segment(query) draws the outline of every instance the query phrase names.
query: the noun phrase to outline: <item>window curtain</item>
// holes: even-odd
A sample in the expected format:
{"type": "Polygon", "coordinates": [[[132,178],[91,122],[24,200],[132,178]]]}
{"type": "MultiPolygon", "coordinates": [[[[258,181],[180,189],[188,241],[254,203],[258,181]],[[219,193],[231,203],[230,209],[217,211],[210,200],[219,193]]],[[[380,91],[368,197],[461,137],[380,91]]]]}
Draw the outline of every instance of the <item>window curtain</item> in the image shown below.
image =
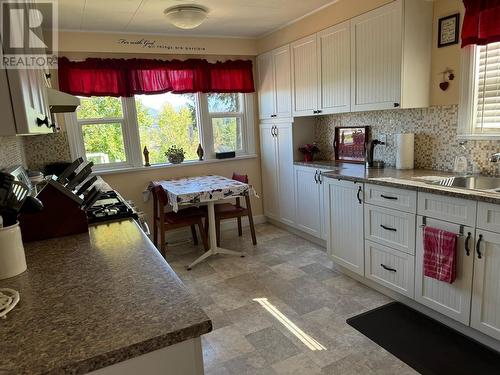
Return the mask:
{"type": "Polygon", "coordinates": [[[473,44],[478,45],[485,45],[491,43],[500,41],[500,0],[463,0],[466,9],[463,23],[461,36],[462,40],[462,47],[473,44]]]}
{"type": "Polygon", "coordinates": [[[58,74],[60,90],[74,95],[85,96],[101,96],[128,97],[138,94],[156,94],[168,92],[177,93],[194,93],[198,92],[207,93],[213,92],[226,93],[244,93],[255,92],[253,77],[252,61],[241,60],[211,63],[201,59],[177,60],[166,61],[149,59],[105,59],[89,58],[84,61],[74,62],[62,56],[59,60],[58,74]]]}

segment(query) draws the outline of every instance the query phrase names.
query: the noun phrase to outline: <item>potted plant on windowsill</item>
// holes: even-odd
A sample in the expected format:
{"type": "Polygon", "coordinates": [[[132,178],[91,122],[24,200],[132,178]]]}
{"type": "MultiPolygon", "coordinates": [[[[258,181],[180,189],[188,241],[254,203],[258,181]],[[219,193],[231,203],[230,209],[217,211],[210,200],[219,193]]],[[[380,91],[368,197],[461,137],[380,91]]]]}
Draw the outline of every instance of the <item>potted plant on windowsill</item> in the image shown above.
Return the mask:
{"type": "Polygon", "coordinates": [[[174,145],[174,146],[169,147],[166,153],[164,154],[166,155],[169,162],[173,164],[179,164],[183,162],[185,157],[185,153],[183,149],[174,145]]]}
{"type": "Polygon", "coordinates": [[[299,146],[299,150],[304,156],[304,162],[312,162],[314,158],[314,155],[320,151],[318,146],[316,142],[314,142],[310,144],[306,144],[300,147],[299,146]]]}

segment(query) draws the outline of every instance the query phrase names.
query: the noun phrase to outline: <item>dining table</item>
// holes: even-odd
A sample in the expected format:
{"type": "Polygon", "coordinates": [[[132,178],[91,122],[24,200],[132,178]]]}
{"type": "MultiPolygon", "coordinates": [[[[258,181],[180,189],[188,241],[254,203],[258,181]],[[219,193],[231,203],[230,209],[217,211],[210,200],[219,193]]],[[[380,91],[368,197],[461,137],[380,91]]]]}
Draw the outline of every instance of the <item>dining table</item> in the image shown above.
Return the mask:
{"type": "Polygon", "coordinates": [[[250,195],[257,196],[255,190],[252,185],[225,177],[216,175],[206,175],[159,181],[158,182],[162,187],[168,196],[168,201],[171,206],[173,211],[176,212],[183,206],[190,205],[206,205],[208,213],[209,239],[210,249],[187,266],[188,270],[213,255],[222,254],[239,256],[244,257],[245,253],[227,249],[217,245],[216,231],[215,208],[216,203],[225,200],[250,195]]]}

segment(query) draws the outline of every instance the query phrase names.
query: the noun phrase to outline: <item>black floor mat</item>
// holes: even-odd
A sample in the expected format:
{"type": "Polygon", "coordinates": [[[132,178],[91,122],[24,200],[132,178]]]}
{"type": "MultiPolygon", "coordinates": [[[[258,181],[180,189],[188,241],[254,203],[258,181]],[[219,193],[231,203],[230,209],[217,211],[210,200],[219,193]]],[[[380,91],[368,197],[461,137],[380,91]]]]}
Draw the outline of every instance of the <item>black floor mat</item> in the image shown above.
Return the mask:
{"type": "Polygon", "coordinates": [[[394,302],[348,319],[347,323],[420,373],[426,375],[461,375],[500,374],[500,354],[429,317],[398,302],[394,302]]]}

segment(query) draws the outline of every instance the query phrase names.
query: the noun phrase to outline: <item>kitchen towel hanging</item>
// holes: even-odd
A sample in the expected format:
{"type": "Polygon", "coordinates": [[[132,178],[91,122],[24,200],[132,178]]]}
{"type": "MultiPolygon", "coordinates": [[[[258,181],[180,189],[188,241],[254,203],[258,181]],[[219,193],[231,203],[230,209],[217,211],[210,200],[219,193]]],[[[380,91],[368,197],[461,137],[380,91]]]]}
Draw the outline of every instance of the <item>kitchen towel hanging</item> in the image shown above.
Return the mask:
{"type": "Polygon", "coordinates": [[[424,260],[424,275],[435,279],[452,284],[456,277],[456,243],[457,235],[447,231],[432,227],[424,226],[423,230],[424,260]]]}
{"type": "Polygon", "coordinates": [[[414,133],[405,133],[403,134],[396,134],[396,169],[414,169],[414,133]]]}

